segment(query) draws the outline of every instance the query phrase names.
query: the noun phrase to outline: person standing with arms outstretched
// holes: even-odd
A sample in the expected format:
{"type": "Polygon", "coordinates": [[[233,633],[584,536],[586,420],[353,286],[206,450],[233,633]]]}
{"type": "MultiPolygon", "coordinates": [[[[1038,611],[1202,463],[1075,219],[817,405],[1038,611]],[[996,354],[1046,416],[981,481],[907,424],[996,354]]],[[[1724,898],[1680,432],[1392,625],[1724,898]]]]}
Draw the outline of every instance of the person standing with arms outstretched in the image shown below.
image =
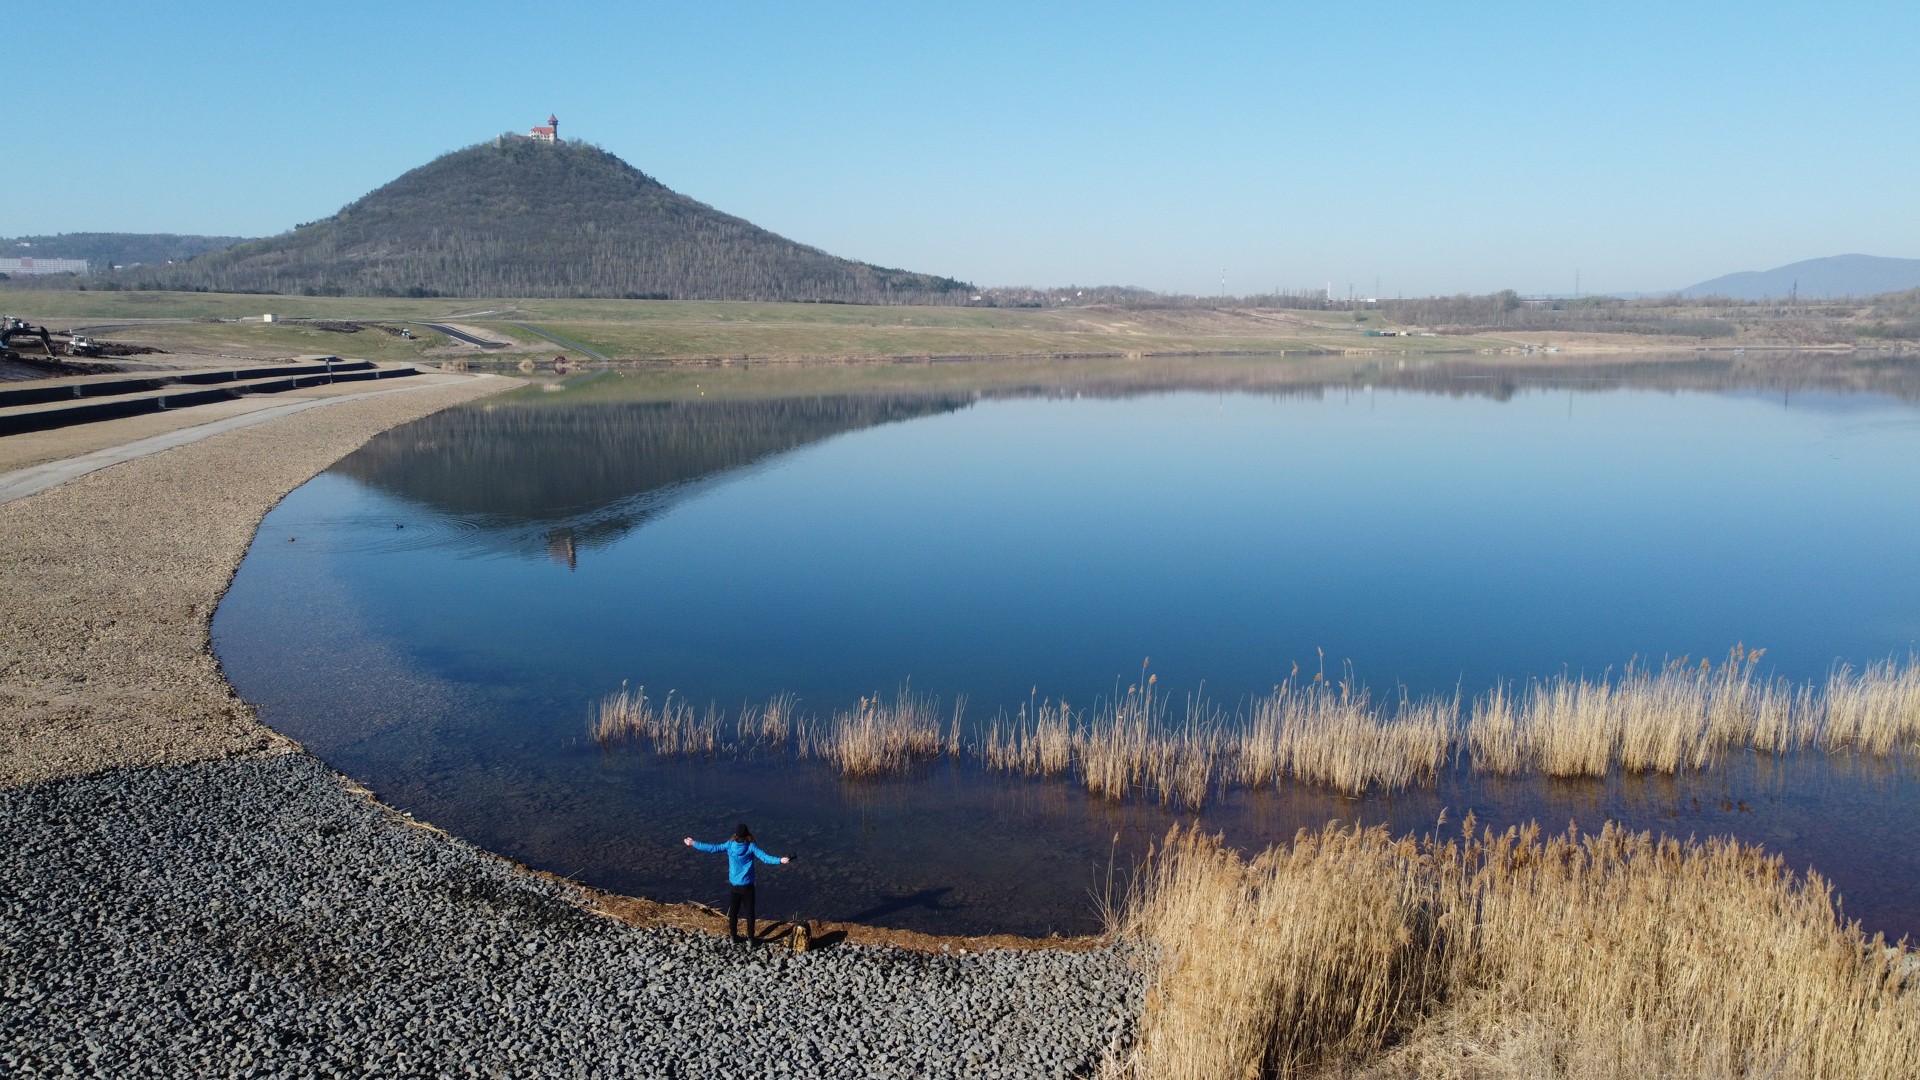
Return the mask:
{"type": "Polygon", "coordinates": [[[684,844],[703,852],[727,854],[729,863],[729,880],[731,888],[728,912],[729,939],[736,944],[741,943],[737,928],[737,921],[743,907],[747,926],[746,943],[751,947],[757,947],[754,878],[756,860],[772,865],[790,864],[791,858],[773,856],[757,846],[747,825],[743,822],[737,826],[732,838],[725,843],[708,843],[696,841],[690,837],[684,838],[684,844]]]}

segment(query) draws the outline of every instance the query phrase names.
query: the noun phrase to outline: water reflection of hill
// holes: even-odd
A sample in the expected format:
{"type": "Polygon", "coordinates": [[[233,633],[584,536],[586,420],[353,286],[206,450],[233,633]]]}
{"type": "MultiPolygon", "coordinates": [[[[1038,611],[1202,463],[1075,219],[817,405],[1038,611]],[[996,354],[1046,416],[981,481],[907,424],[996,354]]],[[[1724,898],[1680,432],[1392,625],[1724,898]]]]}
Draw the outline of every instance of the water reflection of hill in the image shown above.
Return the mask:
{"type": "Polygon", "coordinates": [[[484,546],[525,551],[543,545],[554,558],[570,562],[576,549],[613,541],[667,506],[698,482],[847,431],[958,409],[972,402],[972,396],[949,395],[808,397],[753,401],[630,401],[575,403],[530,397],[439,413],[379,436],[333,468],[381,490],[477,527],[474,539],[484,546]]]}
{"type": "Polygon", "coordinates": [[[1814,405],[1823,394],[1835,405],[1867,393],[1920,403],[1920,363],[1914,358],[1768,353],[1754,356],[1695,356],[1578,362],[1516,357],[1404,361],[1349,357],[1204,357],[1040,362],[974,361],[916,365],[648,370],[601,372],[432,416],[378,437],[335,467],[338,471],[460,522],[480,547],[573,560],[577,550],[613,541],[685,495],[693,485],[841,433],[963,408],[979,399],[1064,396],[1121,397],[1177,391],[1228,391],[1287,397],[1317,397],[1362,387],[1497,400],[1535,392],[1605,392],[1615,390],[1803,395],[1814,405]]]}

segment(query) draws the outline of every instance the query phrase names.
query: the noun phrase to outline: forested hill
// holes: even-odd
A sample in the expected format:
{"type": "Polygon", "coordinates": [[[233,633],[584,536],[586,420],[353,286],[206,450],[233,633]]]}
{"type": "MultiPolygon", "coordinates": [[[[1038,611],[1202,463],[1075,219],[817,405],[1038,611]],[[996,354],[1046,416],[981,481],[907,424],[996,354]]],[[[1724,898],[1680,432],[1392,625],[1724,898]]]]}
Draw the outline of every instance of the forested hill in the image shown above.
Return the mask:
{"type": "Polygon", "coordinates": [[[120,273],[126,287],[344,295],[551,297],[955,302],[970,294],[964,282],[845,260],[796,243],[672,191],[618,158],[592,145],[506,137],[441,156],[351,203],[332,217],[176,265],[120,273]]]}

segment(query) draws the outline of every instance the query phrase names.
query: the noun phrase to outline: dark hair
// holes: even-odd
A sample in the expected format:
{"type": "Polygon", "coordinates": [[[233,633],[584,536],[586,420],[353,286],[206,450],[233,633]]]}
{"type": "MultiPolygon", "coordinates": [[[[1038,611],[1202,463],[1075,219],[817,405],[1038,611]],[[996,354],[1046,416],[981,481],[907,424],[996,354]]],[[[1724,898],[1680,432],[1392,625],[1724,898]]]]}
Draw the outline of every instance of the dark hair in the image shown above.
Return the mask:
{"type": "Polygon", "coordinates": [[[739,823],[736,827],[733,837],[734,841],[751,842],[753,837],[746,823],[739,823]]]}

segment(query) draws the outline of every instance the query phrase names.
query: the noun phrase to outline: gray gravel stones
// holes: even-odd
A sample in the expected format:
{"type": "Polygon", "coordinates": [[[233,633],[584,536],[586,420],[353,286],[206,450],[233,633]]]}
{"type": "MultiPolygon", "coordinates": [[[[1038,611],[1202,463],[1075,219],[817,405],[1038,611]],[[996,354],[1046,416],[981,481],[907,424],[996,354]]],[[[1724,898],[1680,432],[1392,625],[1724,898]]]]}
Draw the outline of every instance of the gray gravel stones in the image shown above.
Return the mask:
{"type": "Polygon", "coordinates": [[[712,937],[672,930],[636,930],[584,911],[557,886],[442,834],[415,827],[349,790],[327,768],[303,753],[114,771],[0,791],[0,1076],[643,1076],[1026,1077],[1088,1074],[1108,1046],[1127,1036],[1142,993],[1139,976],[1115,950],[932,955],[848,945],[799,955],[768,947],[749,953],[712,937]]]}

